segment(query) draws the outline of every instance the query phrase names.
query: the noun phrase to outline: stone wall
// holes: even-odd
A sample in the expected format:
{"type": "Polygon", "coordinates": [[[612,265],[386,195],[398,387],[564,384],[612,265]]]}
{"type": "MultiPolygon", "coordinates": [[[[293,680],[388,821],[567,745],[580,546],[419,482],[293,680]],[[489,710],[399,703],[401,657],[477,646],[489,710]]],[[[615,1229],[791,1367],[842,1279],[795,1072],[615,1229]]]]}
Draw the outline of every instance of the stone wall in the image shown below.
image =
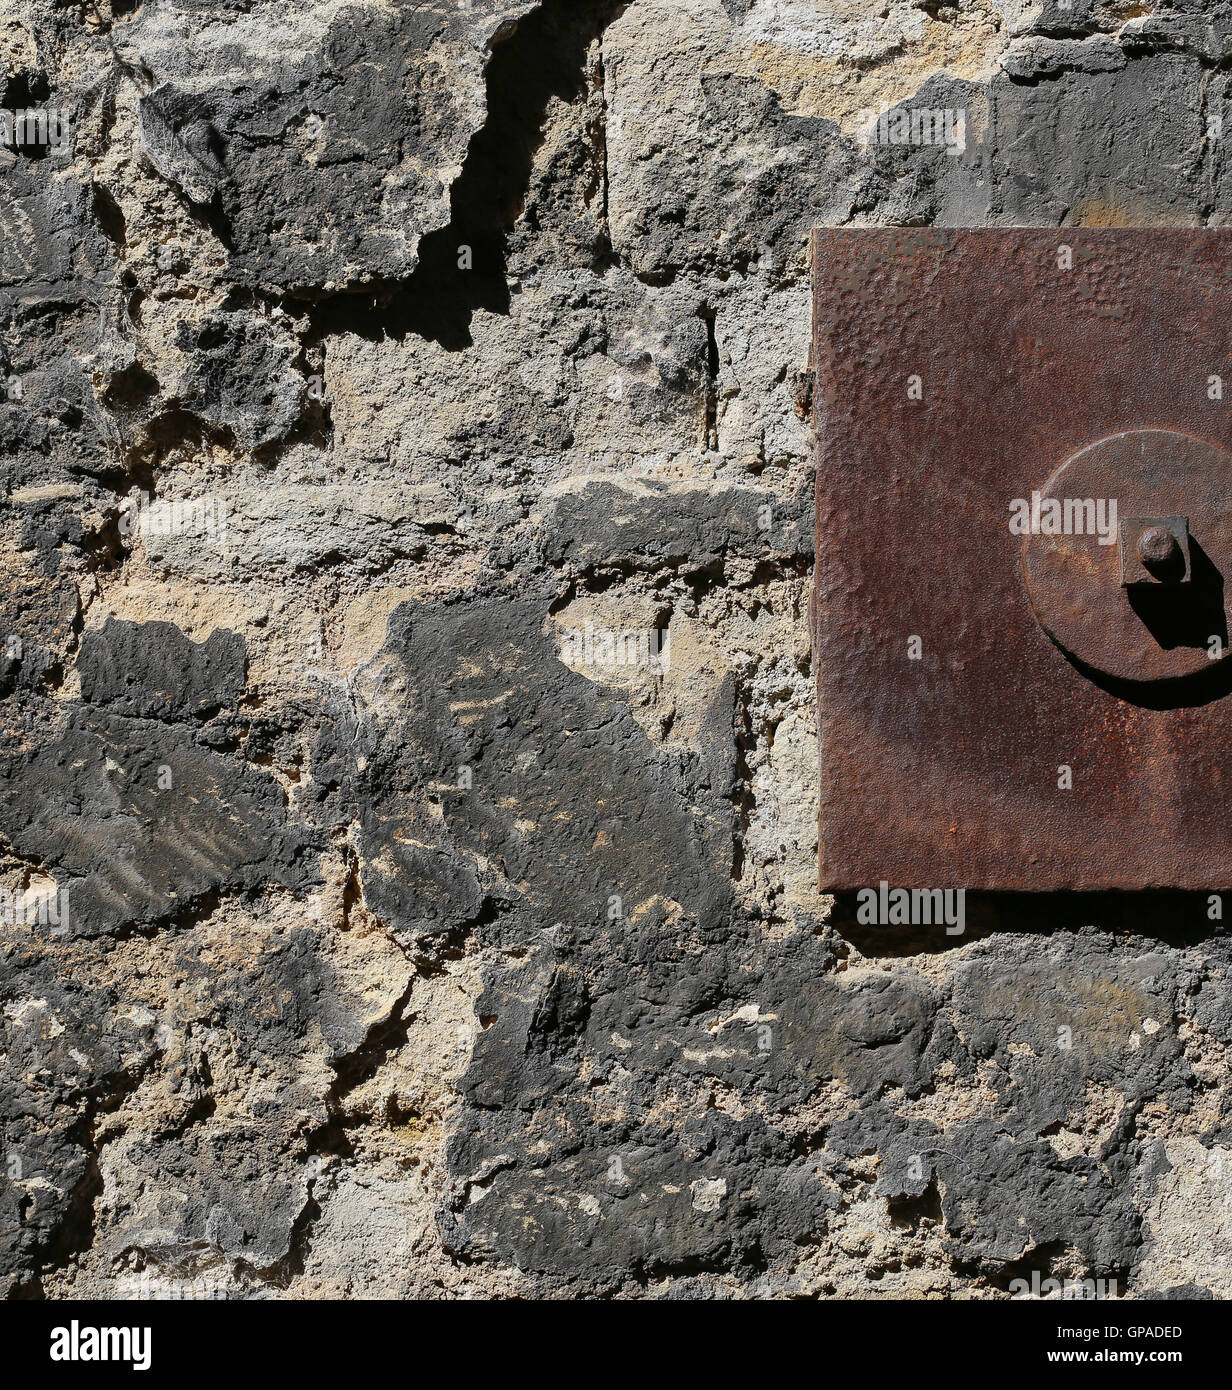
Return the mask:
{"type": "Polygon", "coordinates": [[[1121,1292],[1232,1295],[1229,950],[1216,922],[1166,920],[1140,903],[1059,925],[1047,901],[954,937],[858,932],[816,892],[816,742],[807,619],[813,543],[808,232],[813,225],[1220,225],[1230,204],[1222,134],[1231,34],[1228,4],[989,0],[16,0],[0,21],[2,109],[62,108],[67,138],[0,149],[0,518],[7,561],[0,587],[0,1285],[17,1297],[125,1296],[160,1289],[227,1297],[1006,1297],[1018,1278],[1116,1278],[1121,1292]],[[869,112],[960,113],[930,144],[869,140],[869,112]]]}

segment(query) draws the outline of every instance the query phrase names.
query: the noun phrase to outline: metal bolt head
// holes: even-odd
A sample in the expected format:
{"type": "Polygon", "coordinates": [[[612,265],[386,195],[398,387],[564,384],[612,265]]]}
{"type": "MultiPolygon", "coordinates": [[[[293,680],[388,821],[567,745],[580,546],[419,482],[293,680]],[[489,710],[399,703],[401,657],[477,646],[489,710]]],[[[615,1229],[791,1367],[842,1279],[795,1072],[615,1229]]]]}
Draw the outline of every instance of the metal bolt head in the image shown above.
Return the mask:
{"type": "Polygon", "coordinates": [[[1188,516],[1121,516],[1119,525],[1122,585],[1126,587],[1186,584],[1191,581],[1188,516]]]}
{"type": "Polygon", "coordinates": [[[1151,569],[1165,567],[1176,561],[1179,548],[1175,535],[1168,528],[1160,526],[1150,526],[1143,530],[1139,536],[1138,545],[1139,556],[1144,564],[1151,569]]]}

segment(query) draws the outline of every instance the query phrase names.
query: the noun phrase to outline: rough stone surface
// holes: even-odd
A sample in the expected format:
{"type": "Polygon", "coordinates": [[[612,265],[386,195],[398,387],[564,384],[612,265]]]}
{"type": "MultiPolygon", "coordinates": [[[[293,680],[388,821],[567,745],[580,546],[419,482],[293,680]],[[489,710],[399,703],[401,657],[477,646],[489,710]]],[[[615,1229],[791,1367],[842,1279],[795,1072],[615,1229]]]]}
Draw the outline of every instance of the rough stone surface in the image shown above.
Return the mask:
{"type": "Polygon", "coordinates": [[[1232,209],[1224,141],[1232,10],[1226,3],[782,0],[17,0],[0,20],[0,106],[56,105],[72,115],[65,148],[0,150],[0,875],[0,1286],[8,1295],[129,1297],[133,1288],[194,1288],[237,1297],[1007,1298],[1020,1278],[1102,1277],[1142,1299],[1232,1297],[1231,950],[1206,910],[1093,902],[1063,924],[1046,901],[983,918],[963,936],[858,927],[815,891],[815,748],[807,612],[813,544],[807,233],[813,225],[1221,225],[1232,209]],[[964,113],[963,147],[870,142],[869,115],[920,107],[964,113]],[[623,665],[593,655],[612,634],[669,633],[671,646],[623,665]]]}

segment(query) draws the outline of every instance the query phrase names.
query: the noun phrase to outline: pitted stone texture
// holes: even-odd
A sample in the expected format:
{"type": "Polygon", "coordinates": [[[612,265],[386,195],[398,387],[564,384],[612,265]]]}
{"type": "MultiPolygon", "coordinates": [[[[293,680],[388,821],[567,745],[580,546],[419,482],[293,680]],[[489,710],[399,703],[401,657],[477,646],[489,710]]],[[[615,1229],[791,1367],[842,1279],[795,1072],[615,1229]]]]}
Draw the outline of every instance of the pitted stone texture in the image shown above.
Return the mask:
{"type": "Polygon", "coordinates": [[[478,0],[471,5],[403,0],[388,6],[327,0],[306,7],[283,0],[223,7],[156,0],[123,26],[118,50],[126,63],[151,75],[154,85],[141,99],[141,144],[152,166],[196,204],[216,203],[232,254],[231,271],[238,282],[283,290],[337,290],[406,276],[414,269],[419,238],[447,222],[449,188],[484,117],[481,76],[487,44],[534,7],[531,0],[478,0]]]}
{"type": "Polygon", "coordinates": [[[31,0],[0,28],[4,106],[41,94],[74,113],[67,151],[0,155],[0,527],[10,559],[0,591],[0,907],[68,888],[68,926],[0,919],[0,1264],[7,1293],[115,1297],[123,1279],[200,1280],[235,1297],[1006,1297],[1015,1278],[1113,1276],[1130,1297],[1198,1298],[1227,1292],[1221,1162],[1232,1144],[1226,942],[1208,906],[1091,907],[1086,929],[1057,926],[1047,906],[994,917],[961,937],[853,931],[816,893],[815,738],[806,608],[813,533],[807,233],[812,225],[1224,223],[1228,5],[969,0],[953,5],[847,0],[275,0],[74,6],[31,0]],[[124,528],[120,506],[145,499],[226,504],[219,532],[124,528]],[[670,665],[604,664],[575,639],[590,633],[670,632],[670,665]],[[962,144],[881,141],[919,111],[962,116],[962,144]]]}

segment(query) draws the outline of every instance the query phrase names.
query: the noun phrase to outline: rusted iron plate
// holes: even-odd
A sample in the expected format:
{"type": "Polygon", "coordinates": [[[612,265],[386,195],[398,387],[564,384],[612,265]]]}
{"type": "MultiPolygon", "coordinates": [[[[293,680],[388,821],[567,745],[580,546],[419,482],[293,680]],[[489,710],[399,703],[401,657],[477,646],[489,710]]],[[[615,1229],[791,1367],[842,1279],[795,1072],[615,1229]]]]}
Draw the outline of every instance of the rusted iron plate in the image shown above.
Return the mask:
{"type": "Polygon", "coordinates": [[[1232,482],[1222,458],[1232,447],[1232,230],[819,230],[814,241],[819,444],[814,635],[821,741],[820,884],[829,890],[877,886],[1025,890],[1230,887],[1232,876],[1232,663],[1209,659],[1200,641],[1226,624],[1232,482]],[[1106,446],[1085,461],[1131,521],[1188,519],[1194,582],[1132,595],[1122,585],[1120,536],[1104,547],[1088,535],[1069,552],[1011,530],[1014,505],[1048,493],[1062,466],[1100,442],[1141,430],[1171,431],[1198,441],[1152,470],[1131,468],[1134,445],[1106,446]],[[1175,602],[1181,588],[1218,601],[1178,627],[1133,610],[1134,601],[1175,602]],[[1049,602],[1070,615],[1068,656],[1043,629],[1062,631],[1049,602]]]}

